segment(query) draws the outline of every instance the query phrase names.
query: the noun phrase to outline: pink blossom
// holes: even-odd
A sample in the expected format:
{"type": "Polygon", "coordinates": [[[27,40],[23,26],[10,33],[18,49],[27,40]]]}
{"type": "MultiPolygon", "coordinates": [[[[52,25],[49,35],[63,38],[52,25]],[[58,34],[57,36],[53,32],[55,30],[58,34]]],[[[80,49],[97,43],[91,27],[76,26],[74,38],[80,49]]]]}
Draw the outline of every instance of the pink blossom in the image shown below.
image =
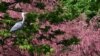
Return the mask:
{"type": "Polygon", "coordinates": [[[4,15],[5,13],[0,12],[0,17],[4,17],[4,15]]]}
{"type": "Polygon", "coordinates": [[[14,3],[16,1],[14,0],[2,0],[2,2],[10,3],[14,3]]]}
{"type": "Polygon", "coordinates": [[[22,18],[21,13],[22,12],[18,12],[11,10],[7,10],[7,14],[8,13],[10,17],[15,18],[22,18]]]}

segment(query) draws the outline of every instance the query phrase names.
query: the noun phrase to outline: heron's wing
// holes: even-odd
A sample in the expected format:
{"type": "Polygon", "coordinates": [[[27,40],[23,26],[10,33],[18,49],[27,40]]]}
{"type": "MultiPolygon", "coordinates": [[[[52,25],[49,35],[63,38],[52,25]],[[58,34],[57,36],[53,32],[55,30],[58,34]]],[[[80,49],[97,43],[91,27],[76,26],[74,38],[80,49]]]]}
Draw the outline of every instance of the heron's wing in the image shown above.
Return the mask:
{"type": "Polygon", "coordinates": [[[11,29],[10,32],[15,31],[21,28],[23,24],[20,22],[16,23],[11,29]]]}

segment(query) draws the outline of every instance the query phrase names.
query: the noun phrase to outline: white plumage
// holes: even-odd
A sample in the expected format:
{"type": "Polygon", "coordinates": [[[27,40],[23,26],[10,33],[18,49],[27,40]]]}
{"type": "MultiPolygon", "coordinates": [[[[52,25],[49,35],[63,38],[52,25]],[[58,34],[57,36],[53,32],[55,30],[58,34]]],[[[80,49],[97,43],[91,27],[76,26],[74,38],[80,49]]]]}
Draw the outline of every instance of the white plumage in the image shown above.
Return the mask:
{"type": "Polygon", "coordinates": [[[24,14],[26,14],[26,12],[22,12],[22,15],[21,13],[23,20],[18,22],[11,28],[10,32],[16,31],[17,30],[21,28],[22,28],[23,24],[24,24],[25,18],[24,14]]]}

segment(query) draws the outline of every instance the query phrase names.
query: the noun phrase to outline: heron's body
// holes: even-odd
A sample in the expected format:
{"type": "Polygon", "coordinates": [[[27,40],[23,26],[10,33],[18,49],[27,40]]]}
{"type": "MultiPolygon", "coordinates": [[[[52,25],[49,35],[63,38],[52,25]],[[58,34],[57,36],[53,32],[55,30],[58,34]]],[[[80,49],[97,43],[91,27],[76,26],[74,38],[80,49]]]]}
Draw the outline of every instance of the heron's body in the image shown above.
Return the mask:
{"type": "Polygon", "coordinates": [[[20,22],[18,22],[11,28],[10,32],[16,31],[17,30],[21,28],[22,28],[23,24],[21,20],[20,22]]]}

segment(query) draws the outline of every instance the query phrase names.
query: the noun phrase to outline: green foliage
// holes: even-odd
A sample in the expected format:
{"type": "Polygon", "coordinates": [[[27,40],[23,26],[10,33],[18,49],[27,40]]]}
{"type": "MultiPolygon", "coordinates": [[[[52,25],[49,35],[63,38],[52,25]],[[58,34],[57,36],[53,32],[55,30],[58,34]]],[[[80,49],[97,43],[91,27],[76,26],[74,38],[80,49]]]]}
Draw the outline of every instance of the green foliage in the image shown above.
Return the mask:
{"type": "Polygon", "coordinates": [[[99,4],[100,6],[100,1],[98,0],[60,0],[60,2],[62,5],[62,9],[64,9],[65,18],[68,19],[70,19],[71,20],[80,15],[80,14],[85,12],[88,16],[90,18],[91,18],[95,15],[97,14],[98,10],[99,8],[100,10],[99,4]]]}
{"type": "Polygon", "coordinates": [[[1,36],[5,38],[11,36],[11,32],[10,34],[8,30],[0,30],[0,36],[1,36]]]}
{"type": "Polygon", "coordinates": [[[41,14],[39,15],[40,21],[44,19],[45,20],[46,19],[50,21],[52,23],[57,23],[67,20],[72,20],[79,16],[81,13],[85,13],[88,17],[88,19],[90,19],[97,14],[100,9],[99,4],[100,6],[100,1],[98,0],[59,0],[59,4],[57,6],[54,11],[45,13],[46,14],[41,14]]]}
{"type": "Polygon", "coordinates": [[[51,52],[53,52],[53,50],[49,45],[45,44],[41,45],[35,46],[34,50],[40,55],[38,56],[41,56],[41,53],[47,54],[51,52]]]}
{"type": "Polygon", "coordinates": [[[81,40],[76,37],[74,35],[72,38],[67,40],[63,40],[57,44],[63,44],[65,46],[69,46],[73,44],[78,44],[80,41],[81,40]]]}
{"type": "MultiPolygon", "coordinates": [[[[9,17],[7,13],[6,15],[5,13],[4,18],[3,20],[0,20],[0,23],[6,24],[5,25],[4,29],[1,29],[0,32],[0,36],[4,37],[5,38],[11,36],[11,33],[9,32],[10,28],[11,27],[9,26],[14,24],[14,21],[10,19],[13,19],[9,17]]],[[[4,26],[4,25],[3,24],[3,26],[4,26]]]]}
{"type": "Polygon", "coordinates": [[[35,13],[31,13],[27,14],[25,25],[25,29],[23,29],[29,32],[37,32],[39,29],[39,25],[36,20],[37,20],[38,15],[35,13]],[[29,30],[28,31],[28,29],[29,29],[29,30]],[[30,29],[31,29],[31,30],[30,31],[30,29]]]}
{"type": "Polygon", "coordinates": [[[19,48],[28,50],[29,51],[33,52],[34,50],[32,45],[28,43],[27,44],[19,45],[19,48]]]}
{"type": "Polygon", "coordinates": [[[7,8],[7,4],[2,2],[1,4],[0,2],[0,11],[5,12],[6,12],[7,8]]]}
{"type": "Polygon", "coordinates": [[[40,21],[47,20],[48,20],[52,23],[58,23],[64,21],[66,19],[64,17],[62,8],[59,6],[55,9],[55,10],[51,12],[47,12],[43,14],[40,14],[38,17],[40,21]]]}
{"type": "Polygon", "coordinates": [[[62,16],[63,11],[59,6],[55,11],[48,13],[46,18],[51,22],[54,23],[58,23],[64,21],[63,14],[62,16]]]}
{"type": "Polygon", "coordinates": [[[5,14],[4,17],[4,19],[0,21],[3,23],[4,23],[9,26],[14,24],[15,22],[16,21],[12,20],[11,16],[10,18],[8,14],[5,14]]]}
{"type": "Polygon", "coordinates": [[[37,2],[36,4],[36,8],[37,7],[40,9],[44,9],[45,5],[45,4],[41,2],[37,2]]]}
{"type": "Polygon", "coordinates": [[[44,27],[43,31],[48,32],[49,31],[51,27],[49,26],[45,26],[45,29],[44,27]]]}
{"type": "Polygon", "coordinates": [[[38,16],[36,13],[30,12],[32,13],[28,13],[26,16],[26,21],[29,22],[36,22],[36,20],[38,16]]]}
{"type": "Polygon", "coordinates": [[[4,43],[4,42],[1,38],[0,40],[0,45],[3,45],[4,43]]]}

